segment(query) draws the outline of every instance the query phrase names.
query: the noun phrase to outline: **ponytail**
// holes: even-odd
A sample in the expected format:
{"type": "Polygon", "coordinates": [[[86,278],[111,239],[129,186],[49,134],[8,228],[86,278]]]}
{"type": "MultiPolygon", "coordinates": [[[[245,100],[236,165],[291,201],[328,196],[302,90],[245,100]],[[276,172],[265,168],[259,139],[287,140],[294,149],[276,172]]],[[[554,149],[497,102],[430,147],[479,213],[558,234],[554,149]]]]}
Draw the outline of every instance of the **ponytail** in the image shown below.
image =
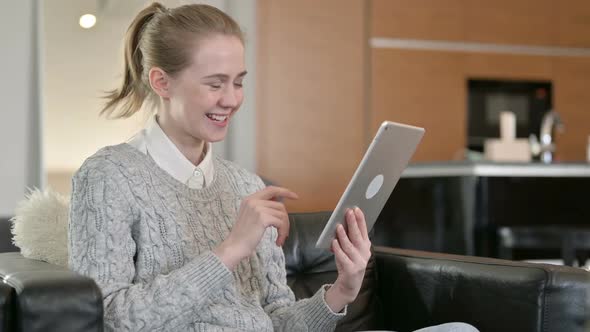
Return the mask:
{"type": "Polygon", "coordinates": [[[108,91],[104,98],[108,100],[99,115],[105,114],[108,118],[127,118],[138,112],[149,94],[149,87],[142,81],[143,69],[143,57],[140,44],[142,33],[147,25],[157,13],[166,11],[165,7],[158,3],[154,2],[139,13],[128,28],[125,39],[124,52],[124,77],[122,86],[118,89],[108,91]]]}

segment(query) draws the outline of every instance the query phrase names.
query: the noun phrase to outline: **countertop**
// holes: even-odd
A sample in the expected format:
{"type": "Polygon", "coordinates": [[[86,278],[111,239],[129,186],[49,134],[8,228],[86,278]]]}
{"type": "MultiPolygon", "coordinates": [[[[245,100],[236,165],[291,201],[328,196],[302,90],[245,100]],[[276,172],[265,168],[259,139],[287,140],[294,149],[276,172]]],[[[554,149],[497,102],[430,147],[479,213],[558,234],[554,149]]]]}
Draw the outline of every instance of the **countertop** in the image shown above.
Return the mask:
{"type": "Polygon", "coordinates": [[[423,163],[415,163],[408,166],[402,174],[402,178],[472,176],[503,177],[590,177],[590,164],[581,162],[559,162],[550,164],[546,164],[538,162],[524,163],[509,163],[469,161],[453,161],[449,162],[423,163]]]}

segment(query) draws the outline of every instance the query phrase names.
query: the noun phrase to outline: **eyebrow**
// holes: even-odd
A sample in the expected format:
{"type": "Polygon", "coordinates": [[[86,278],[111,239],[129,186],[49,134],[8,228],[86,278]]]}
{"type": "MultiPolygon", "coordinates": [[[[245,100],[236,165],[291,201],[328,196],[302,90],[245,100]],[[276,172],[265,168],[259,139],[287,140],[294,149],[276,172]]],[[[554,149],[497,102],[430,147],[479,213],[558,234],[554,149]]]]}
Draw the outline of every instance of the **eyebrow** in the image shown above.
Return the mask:
{"type": "MultiPolygon", "coordinates": [[[[202,78],[204,79],[215,78],[226,81],[227,80],[229,80],[229,75],[225,74],[211,74],[213,75],[209,75],[202,78]]],[[[237,75],[237,78],[241,78],[245,76],[247,73],[247,71],[243,71],[237,75]]]]}

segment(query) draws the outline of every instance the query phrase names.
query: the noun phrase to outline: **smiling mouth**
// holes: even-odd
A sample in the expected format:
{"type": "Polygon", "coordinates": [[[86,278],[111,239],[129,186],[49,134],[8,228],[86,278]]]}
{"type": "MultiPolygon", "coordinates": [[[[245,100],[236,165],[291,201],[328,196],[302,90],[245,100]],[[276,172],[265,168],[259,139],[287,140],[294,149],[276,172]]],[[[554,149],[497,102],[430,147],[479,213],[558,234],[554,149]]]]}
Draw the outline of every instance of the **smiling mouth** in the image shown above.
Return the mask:
{"type": "Polygon", "coordinates": [[[208,113],[208,114],[205,115],[210,119],[217,122],[223,122],[229,118],[229,115],[220,115],[208,113]]]}

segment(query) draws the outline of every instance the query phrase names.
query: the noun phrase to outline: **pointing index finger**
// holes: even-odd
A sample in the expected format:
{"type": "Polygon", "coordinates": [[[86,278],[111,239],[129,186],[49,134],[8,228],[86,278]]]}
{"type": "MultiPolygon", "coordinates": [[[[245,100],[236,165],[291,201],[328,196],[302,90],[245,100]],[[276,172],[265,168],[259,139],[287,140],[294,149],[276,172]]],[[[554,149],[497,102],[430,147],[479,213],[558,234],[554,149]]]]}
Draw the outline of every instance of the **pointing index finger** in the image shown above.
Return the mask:
{"type": "Polygon", "coordinates": [[[254,194],[255,198],[266,200],[270,200],[277,197],[280,197],[292,199],[299,199],[298,195],[289,189],[275,186],[269,186],[254,194]]]}

